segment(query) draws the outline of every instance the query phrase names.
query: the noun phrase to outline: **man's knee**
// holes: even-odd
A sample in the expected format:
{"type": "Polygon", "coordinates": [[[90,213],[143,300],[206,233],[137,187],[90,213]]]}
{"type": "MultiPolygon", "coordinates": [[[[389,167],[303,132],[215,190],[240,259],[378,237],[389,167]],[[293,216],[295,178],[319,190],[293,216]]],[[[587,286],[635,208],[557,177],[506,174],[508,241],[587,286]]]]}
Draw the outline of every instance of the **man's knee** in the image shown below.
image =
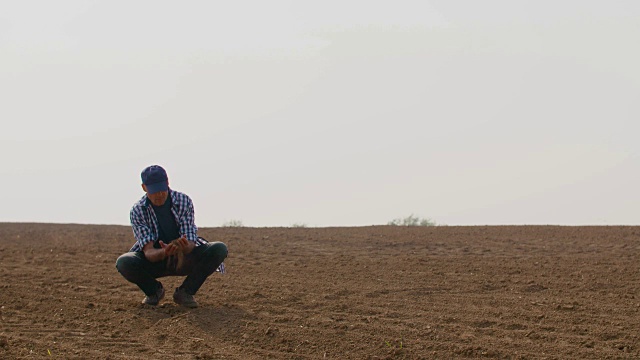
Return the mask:
{"type": "Polygon", "coordinates": [[[224,259],[227,257],[228,251],[227,247],[224,243],[220,242],[215,242],[207,244],[206,243],[207,248],[205,252],[205,253],[207,257],[224,259]]]}
{"type": "Polygon", "coordinates": [[[116,262],[116,267],[119,272],[124,275],[130,272],[136,268],[140,265],[140,259],[133,253],[129,252],[124,254],[119,257],[116,262]]]}

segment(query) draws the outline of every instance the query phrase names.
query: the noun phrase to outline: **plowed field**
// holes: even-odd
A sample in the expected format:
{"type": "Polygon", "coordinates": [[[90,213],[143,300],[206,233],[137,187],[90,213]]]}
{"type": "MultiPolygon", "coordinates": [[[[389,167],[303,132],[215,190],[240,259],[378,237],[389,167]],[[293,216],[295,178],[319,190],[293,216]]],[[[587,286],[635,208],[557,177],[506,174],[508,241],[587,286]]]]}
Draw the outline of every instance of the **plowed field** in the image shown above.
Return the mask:
{"type": "Polygon", "coordinates": [[[175,276],[161,280],[169,294],[157,308],[140,304],[143,292],[123,279],[113,266],[117,257],[128,250],[134,241],[129,226],[26,224],[0,224],[0,358],[117,359],[431,359],[474,358],[519,359],[640,359],[640,227],[568,227],[546,226],[402,227],[382,226],[347,228],[201,228],[199,235],[228,244],[227,273],[211,275],[196,297],[201,307],[192,310],[173,304],[170,291],[182,281],[175,276]]]}

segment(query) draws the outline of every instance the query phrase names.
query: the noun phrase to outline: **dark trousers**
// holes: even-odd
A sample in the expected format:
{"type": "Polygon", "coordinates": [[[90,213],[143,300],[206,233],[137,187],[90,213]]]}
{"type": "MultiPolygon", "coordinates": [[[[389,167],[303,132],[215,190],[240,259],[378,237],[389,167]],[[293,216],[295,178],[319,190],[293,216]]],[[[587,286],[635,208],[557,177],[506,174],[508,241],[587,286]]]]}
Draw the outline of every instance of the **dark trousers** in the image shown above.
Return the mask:
{"type": "Polygon", "coordinates": [[[154,295],[161,285],[157,278],[167,276],[186,276],[181,286],[187,293],[194,295],[202,285],[208,276],[212,274],[220,265],[227,256],[228,252],[226,245],[221,242],[211,242],[194,247],[191,253],[185,255],[183,265],[177,271],[170,258],[157,262],[149,262],[142,251],[124,253],[116,260],[116,267],[125,279],[135,284],[148,296],[154,295]]]}

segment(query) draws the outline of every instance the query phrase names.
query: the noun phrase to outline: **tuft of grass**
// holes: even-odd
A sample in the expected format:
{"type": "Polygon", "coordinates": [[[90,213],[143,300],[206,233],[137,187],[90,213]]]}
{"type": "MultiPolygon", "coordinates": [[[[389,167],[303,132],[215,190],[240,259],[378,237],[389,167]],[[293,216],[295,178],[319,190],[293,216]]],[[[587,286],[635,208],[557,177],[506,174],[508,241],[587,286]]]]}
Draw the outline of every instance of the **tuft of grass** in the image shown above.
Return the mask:
{"type": "Polygon", "coordinates": [[[404,339],[402,338],[398,339],[400,340],[385,341],[386,346],[389,348],[393,349],[402,350],[404,347],[404,339]]]}
{"type": "Polygon", "coordinates": [[[295,223],[290,226],[293,228],[306,228],[307,226],[307,224],[303,223],[295,223]]]}
{"type": "Polygon", "coordinates": [[[240,220],[230,220],[225,222],[220,226],[225,227],[244,227],[244,225],[242,221],[240,220]]]}
{"type": "Polygon", "coordinates": [[[387,358],[402,359],[406,359],[407,357],[407,352],[406,352],[404,343],[402,338],[399,340],[385,341],[390,357],[389,355],[387,358]]]}
{"type": "Polygon", "coordinates": [[[397,226],[436,226],[437,224],[435,221],[429,218],[421,218],[412,214],[407,217],[403,218],[398,218],[391,221],[386,225],[397,226]]]}

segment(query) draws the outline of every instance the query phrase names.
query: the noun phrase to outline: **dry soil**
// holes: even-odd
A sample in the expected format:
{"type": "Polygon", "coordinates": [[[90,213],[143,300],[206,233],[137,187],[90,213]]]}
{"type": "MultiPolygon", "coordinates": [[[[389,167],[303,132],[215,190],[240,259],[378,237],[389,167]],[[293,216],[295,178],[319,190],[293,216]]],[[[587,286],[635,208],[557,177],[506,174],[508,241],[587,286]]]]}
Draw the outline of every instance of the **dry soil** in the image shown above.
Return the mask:
{"type": "MultiPolygon", "coordinates": [[[[469,358],[518,359],[640,359],[639,227],[492,226],[488,227],[405,227],[383,226],[348,228],[201,228],[200,236],[228,244],[227,274],[212,274],[196,297],[201,306],[193,310],[174,305],[170,295],[157,307],[142,305],[143,292],[120,276],[114,266],[117,257],[128,250],[134,241],[130,227],[119,226],[0,223],[0,358],[119,359],[436,359],[469,358]]],[[[178,286],[182,278],[172,277],[162,279],[167,290],[178,286]]]]}

